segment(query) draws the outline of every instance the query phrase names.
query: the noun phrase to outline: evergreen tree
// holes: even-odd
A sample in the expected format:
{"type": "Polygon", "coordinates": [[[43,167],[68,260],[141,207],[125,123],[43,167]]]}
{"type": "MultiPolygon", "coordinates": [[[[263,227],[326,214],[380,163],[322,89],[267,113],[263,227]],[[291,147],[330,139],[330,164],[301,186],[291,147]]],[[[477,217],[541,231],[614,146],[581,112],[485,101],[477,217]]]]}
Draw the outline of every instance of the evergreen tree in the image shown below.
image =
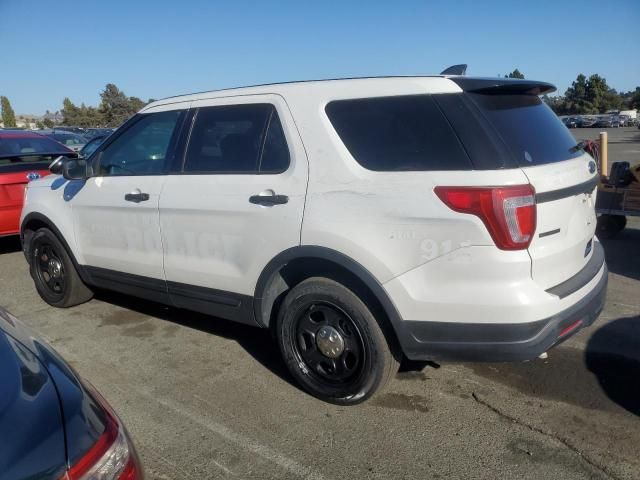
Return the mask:
{"type": "Polygon", "coordinates": [[[8,98],[4,96],[0,96],[1,118],[5,128],[16,128],[16,121],[15,114],[12,108],[8,98]]]}

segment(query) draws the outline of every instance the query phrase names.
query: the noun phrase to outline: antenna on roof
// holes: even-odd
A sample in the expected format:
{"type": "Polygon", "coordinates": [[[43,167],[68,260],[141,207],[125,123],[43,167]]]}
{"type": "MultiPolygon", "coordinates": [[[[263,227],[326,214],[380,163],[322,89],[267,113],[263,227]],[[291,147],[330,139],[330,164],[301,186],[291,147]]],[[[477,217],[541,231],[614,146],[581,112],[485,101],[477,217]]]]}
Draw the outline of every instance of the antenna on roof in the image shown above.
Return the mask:
{"type": "Polygon", "coordinates": [[[449,67],[441,72],[440,75],[459,75],[463,76],[466,74],[467,64],[457,64],[459,65],[454,65],[449,67]]]}

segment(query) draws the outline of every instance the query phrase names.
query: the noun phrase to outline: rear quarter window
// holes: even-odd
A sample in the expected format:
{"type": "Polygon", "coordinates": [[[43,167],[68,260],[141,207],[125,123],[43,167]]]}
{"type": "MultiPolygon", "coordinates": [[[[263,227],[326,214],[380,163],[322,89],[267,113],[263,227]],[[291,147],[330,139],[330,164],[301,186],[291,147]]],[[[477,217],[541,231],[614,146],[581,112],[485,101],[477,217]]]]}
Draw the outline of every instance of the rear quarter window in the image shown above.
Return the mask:
{"type": "Polygon", "coordinates": [[[519,167],[542,165],[562,161],[582,155],[582,151],[570,152],[571,148],[578,143],[563,123],[549,107],[538,97],[534,95],[468,93],[469,97],[479,108],[496,133],[506,145],[519,167]]]}
{"type": "Polygon", "coordinates": [[[453,130],[430,95],[413,95],[332,101],[326,107],[326,113],[338,135],[355,160],[363,167],[375,171],[422,171],[445,170],[467,170],[472,168],[470,161],[453,130]]]}

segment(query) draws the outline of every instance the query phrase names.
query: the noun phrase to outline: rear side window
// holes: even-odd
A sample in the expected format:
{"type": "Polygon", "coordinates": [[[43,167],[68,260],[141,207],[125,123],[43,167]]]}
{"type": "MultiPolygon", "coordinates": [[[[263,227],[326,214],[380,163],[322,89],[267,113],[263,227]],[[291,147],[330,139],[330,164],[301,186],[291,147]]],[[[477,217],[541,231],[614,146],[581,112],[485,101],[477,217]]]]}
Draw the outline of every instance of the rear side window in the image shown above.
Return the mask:
{"type": "Polygon", "coordinates": [[[184,166],[184,173],[226,173],[233,174],[278,173],[286,170],[289,164],[289,153],[277,112],[272,104],[248,104],[242,105],[203,107],[198,110],[191,133],[184,166]]]}
{"type": "Polygon", "coordinates": [[[326,112],[332,124],[342,141],[356,161],[365,168],[375,171],[420,171],[443,170],[466,170],[472,168],[470,161],[455,134],[430,95],[414,95],[408,96],[385,97],[362,99],[333,101],[327,105],[326,112]]]}
{"type": "Polygon", "coordinates": [[[518,165],[522,167],[540,165],[567,160],[582,155],[581,151],[571,153],[570,150],[577,142],[561,121],[543,101],[535,95],[493,94],[469,93],[468,95],[481,111],[510,150],[518,165]]]}

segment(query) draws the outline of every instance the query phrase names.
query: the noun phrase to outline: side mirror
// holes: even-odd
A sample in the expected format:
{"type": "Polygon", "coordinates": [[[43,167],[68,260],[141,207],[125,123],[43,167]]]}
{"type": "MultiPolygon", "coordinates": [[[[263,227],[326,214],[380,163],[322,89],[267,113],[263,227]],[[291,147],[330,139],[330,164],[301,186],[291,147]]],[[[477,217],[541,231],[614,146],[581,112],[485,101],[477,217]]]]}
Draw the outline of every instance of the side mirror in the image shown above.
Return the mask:
{"type": "Polygon", "coordinates": [[[88,165],[85,159],[81,158],[77,158],[73,159],[68,159],[62,162],[62,174],[66,180],[86,180],[89,176],[88,165]]]}
{"type": "Polygon", "coordinates": [[[49,166],[49,171],[53,174],[54,174],[58,175],[63,173],[63,169],[64,157],[62,156],[58,156],[49,166]]]}

